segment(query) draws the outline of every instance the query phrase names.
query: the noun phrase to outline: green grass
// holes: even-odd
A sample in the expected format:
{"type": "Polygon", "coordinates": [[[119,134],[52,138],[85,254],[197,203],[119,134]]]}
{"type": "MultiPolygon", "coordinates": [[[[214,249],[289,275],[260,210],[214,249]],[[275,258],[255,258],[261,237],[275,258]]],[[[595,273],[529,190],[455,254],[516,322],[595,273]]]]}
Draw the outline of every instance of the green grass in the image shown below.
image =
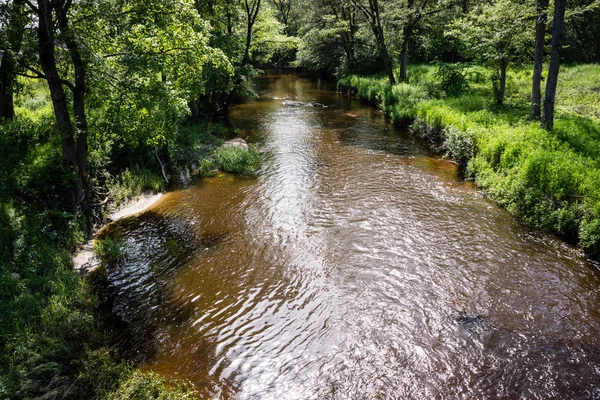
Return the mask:
{"type": "Polygon", "coordinates": [[[197,174],[204,177],[212,175],[217,170],[230,173],[244,175],[251,175],[257,172],[260,165],[260,155],[253,149],[246,150],[230,146],[228,147],[220,147],[212,154],[206,157],[202,160],[198,169],[197,174]]]}
{"type": "Polygon", "coordinates": [[[146,191],[150,191],[157,193],[165,190],[165,183],[162,177],[146,169],[124,169],[119,175],[109,182],[108,187],[111,198],[117,206],[133,198],[146,191]]]}
{"type": "Polygon", "coordinates": [[[394,123],[405,124],[412,122],[413,130],[430,141],[435,149],[455,159],[462,165],[467,176],[473,177],[477,183],[490,197],[527,222],[553,232],[572,242],[579,244],[589,255],[599,258],[600,251],[600,64],[562,67],[557,95],[557,118],[552,133],[541,129],[538,122],[527,122],[531,73],[526,67],[512,70],[508,73],[507,96],[504,106],[494,104],[491,81],[492,71],[479,66],[464,66],[462,72],[468,83],[468,89],[454,96],[447,94],[435,66],[412,66],[409,70],[409,83],[402,83],[391,87],[382,76],[369,77],[349,76],[339,81],[339,88],[378,103],[394,123]]]}

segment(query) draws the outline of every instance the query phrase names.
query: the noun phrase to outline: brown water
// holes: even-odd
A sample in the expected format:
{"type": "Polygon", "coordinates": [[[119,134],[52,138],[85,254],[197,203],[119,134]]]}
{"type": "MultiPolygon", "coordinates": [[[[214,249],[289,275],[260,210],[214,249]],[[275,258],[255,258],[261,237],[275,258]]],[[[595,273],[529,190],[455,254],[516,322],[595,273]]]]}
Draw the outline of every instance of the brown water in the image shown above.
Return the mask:
{"type": "Polygon", "coordinates": [[[340,95],[313,80],[297,75],[266,75],[255,80],[261,99],[234,108],[231,122],[264,152],[265,161],[256,180],[222,175],[164,196],[148,213],[115,224],[128,256],[124,263],[107,271],[115,297],[114,311],[129,324],[133,334],[131,349],[145,369],[193,381],[202,396],[228,399],[521,398],[600,398],[600,279],[596,268],[574,249],[549,236],[523,226],[484,197],[471,184],[460,181],[455,164],[431,156],[408,134],[394,132],[377,110],[340,95]],[[307,102],[323,103],[327,109],[307,102]]]}

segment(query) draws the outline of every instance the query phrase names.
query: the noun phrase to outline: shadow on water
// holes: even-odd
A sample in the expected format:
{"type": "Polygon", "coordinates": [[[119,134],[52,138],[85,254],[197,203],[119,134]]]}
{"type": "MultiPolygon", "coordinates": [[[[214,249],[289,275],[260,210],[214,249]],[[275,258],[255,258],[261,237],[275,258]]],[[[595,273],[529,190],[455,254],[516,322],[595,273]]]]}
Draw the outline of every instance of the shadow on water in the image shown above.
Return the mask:
{"type": "Polygon", "coordinates": [[[136,217],[124,219],[116,222],[103,232],[103,236],[120,239],[123,258],[117,263],[106,267],[105,273],[110,278],[103,290],[104,303],[102,305],[106,321],[118,330],[117,343],[118,347],[125,350],[125,355],[139,365],[144,363],[155,354],[157,347],[161,341],[162,330],[167,326],[175,326],[191,317],[186,305],[177,303],[172,282],[179,269],[200,252],[210,252],[227,239],[227,232],[198,234],[191,221],[181,216],[160,216],[150,210],[136,217]]]}

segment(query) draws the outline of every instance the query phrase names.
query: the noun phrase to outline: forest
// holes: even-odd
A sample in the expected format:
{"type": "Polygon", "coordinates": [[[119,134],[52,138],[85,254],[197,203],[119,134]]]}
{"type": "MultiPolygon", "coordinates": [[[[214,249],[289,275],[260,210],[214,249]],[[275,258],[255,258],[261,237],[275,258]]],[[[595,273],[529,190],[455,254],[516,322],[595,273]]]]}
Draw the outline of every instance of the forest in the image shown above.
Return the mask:
{"type": "Polygon", "coordinates": [[[376,104],[398,129],[407,129],[435,152],[458,163],[463,178],[473,180],[486,195],[526,223],[552,233],[583,250],[588,257],[597,260],[600,255],[600,3],[596,0],[221,0],[0,0],[0,398],[97,399],[195,398],[194,388],[184,381],[169,381],[155,373],[141,371],[112,346],[111,329],[101,315],[95,277],[82,278],[72,267],[71,255],[106,221],[108,210],[129,201],[145,191],[162,192],[175,184],[181,171],[193,171],[200,179],[216,170],[252,175],[260,163],[258,152],[220,148],[222,143],[238,134],[226,121],[231,106],[257,97],[250,82],[269,69],[308,71],[336,83],[338,92],[376,104]]]}

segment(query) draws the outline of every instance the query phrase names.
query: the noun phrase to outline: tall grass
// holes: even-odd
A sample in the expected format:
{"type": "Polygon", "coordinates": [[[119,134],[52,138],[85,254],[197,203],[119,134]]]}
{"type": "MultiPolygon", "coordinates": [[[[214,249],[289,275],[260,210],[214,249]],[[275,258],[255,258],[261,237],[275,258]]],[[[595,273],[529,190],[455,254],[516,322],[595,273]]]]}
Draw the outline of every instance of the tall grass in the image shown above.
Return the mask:
{"type": "Polygon", "coordinates": [[[463,66],[462,71],[470,88],[454,96],[444,87],[435,66],[412,66],[408,76],[415,75],[410,84],[402,83],[392,87],[381,77],[349,76],[339,81],[338,88],[378,103],[394,123],[405,124],[412,120],[414,130],[429,140],[436,149],[455,159],[462,165],[467,176],[473,177],[477,183],[490,197],[527,222],[553,232],[579,245],[590,255],[600,258],[600,65],[584,65],[563,68],[557,95],[557,120],[553,132],[542,130],[537,122],[527,122],[531,74],[527,68],[521,68],[509,71],[506,102],[503,107],[493,103],[491,80],[492,72],[480,66],[463,66]]]}
{"type": "Polygon", "coordinates": [[[111,198],[117,206],[145,191],[150,191],[157,193],[165,190],[165,183],[162,177],[146,169],[135,168],[134,170],[126,169],[113,179],[109,181],[108,187],[111,198]]]}
{"type": "Polygon", "coordinates": [[[212,154],[203,159],[197,172],[201,176],[210,176],[213,172],[217,170],[234,174],[249,175],[255,174],[260,165],[260,157],[258,153],[252,149],[246,150],[240,148],[228,146],[219,148],[212,154]]]}

